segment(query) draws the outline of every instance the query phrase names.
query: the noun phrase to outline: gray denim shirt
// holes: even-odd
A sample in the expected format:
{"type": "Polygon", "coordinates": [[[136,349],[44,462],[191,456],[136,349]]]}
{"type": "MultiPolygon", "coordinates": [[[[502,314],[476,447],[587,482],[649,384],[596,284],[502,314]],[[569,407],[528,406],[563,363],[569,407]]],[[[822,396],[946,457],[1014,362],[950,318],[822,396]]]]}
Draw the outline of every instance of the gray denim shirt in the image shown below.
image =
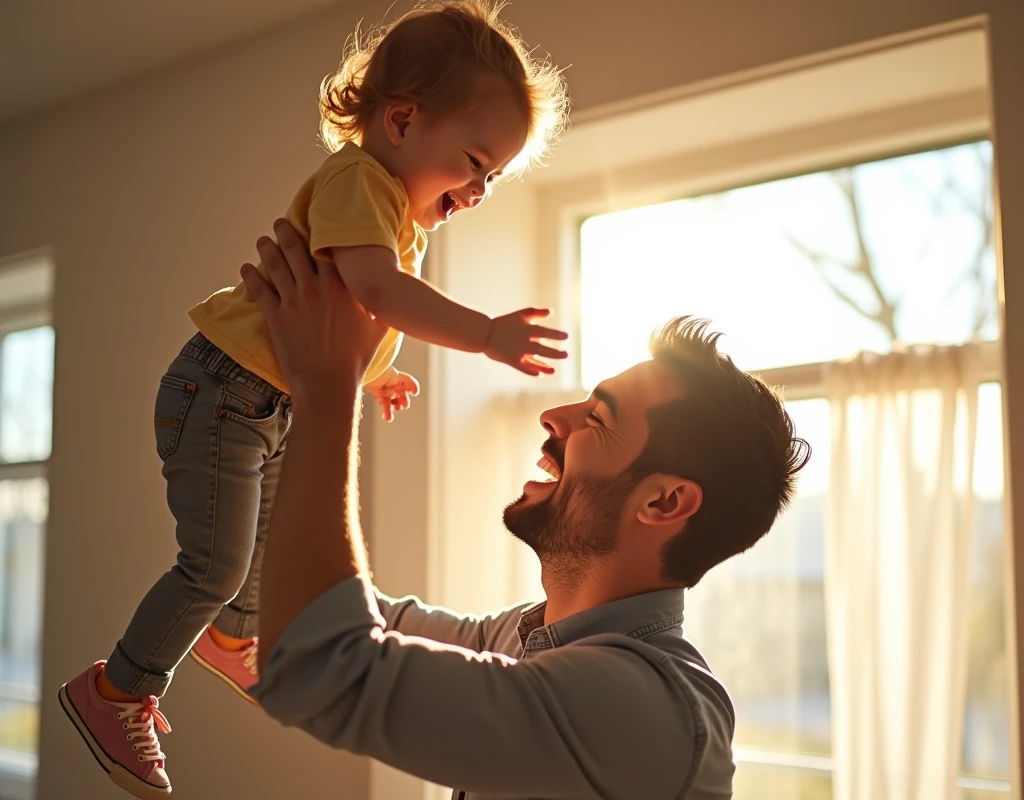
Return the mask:
{"type": "Polygon", "coordinates": [[[286,725],[299,727],[326,744],[368,756],[436,784],[456,787],[452,800],[555,800],[560,798],[618,800],[716,800],[732,796],[734,711],[730,699],[696,649],[682,636],[683,590],[658,591],[608,603],[544,626],[544,605],[520,606],[479,618],[423,605],[416,598],[389,599],[358,577],[329,589],[297,617],[276,645],[252,694],[270,715],[286,725]]]}

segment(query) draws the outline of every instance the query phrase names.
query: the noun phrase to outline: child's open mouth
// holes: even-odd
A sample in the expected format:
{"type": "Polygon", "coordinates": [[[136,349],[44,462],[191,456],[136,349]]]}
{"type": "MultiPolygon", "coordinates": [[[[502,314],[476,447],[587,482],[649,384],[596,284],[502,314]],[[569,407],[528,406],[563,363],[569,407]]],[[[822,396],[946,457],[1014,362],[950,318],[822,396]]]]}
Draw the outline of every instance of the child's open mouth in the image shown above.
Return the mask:
{"type": "Polygon", "coordinates": [[[441,197],[441,207],[442,215],[445,220],[449,219],[453,213],[461,208],[461,205],[455,195],[450,192],[445,192],[441,197]]]}

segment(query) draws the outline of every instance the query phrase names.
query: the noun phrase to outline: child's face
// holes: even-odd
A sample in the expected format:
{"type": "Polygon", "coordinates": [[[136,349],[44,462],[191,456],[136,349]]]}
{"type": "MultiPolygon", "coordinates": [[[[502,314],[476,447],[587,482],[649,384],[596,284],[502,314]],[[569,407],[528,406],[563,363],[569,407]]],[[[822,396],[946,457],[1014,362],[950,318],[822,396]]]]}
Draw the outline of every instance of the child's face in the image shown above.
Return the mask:
{"type": "Polygon", "coordinates": [[[401,135],[391,141],[397,145],[393,166],[395,174],[403,183],[409,197],[413,219],[425,230],[433,230],[457,212],[478,206],[488,194],[491,181],[495,180],[524,147],[527,130],[525,117],[513,102],[510,91],[504,84],[488,85],[481,80],[480,100],[468,111],[434,118],[414,108],[399,126],[401,135]]]}

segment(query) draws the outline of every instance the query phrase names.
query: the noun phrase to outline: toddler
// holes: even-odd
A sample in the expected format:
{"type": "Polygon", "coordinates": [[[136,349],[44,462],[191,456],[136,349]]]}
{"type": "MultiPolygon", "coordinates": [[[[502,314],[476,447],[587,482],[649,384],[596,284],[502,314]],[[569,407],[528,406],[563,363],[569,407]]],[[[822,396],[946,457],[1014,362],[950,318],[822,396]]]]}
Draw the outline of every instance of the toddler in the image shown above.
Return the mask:
{"type": "MultiPolygon", "coordinates": [[[[547,312],[527,308],[493,318],[458,303],[418,277],[427,235],[455,214],[478,207],[496,181],[535,164],[564,125],[567,102],[562,76],[550,63],[534,58],[485,0],[444,0],[422,5],[367,38],[353,37],[341,66],[321,87],[321,135],[331,154],[298,191],[286,215],[316,258],[333,264],[352,294],[389,328],[363,381],[389,421],[419,389],[416,379],[392,366],[404,333],[429,343],[485,355],[531,375],[553,371],[544,360],[565,355],[540,341],[566,338],[564,333],[534,323],[547,312]]],[[[189,312],[198,330],[160,380],[155,413],[156,441],[179,545],[178,561],[146,594],[108,660],[97,662],[60,688],[59,701],[98,761],[118,785],[140,798],[164,798],[172,792],[157,732],[171,731],[156,700],[167,690],[175,667],[187,653],[245,698],[255,682],[258,580],[264,539],[291,418],[290,390],[278,366],[264,319],[242,284],[214,294],[189,312]]]]}

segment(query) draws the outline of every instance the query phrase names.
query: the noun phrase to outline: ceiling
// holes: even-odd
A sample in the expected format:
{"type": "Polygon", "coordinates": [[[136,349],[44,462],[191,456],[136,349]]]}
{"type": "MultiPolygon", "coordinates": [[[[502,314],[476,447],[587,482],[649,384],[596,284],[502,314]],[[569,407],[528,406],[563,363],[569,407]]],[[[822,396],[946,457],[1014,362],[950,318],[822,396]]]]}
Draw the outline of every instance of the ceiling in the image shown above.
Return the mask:
{"type": "Polygon", "coordinates": [[[142,74],[147,71],[255,34],[285,22],[339,4],[341,0],[113,0],[0,0],[0,120],[13,118],[142,74]]]}

